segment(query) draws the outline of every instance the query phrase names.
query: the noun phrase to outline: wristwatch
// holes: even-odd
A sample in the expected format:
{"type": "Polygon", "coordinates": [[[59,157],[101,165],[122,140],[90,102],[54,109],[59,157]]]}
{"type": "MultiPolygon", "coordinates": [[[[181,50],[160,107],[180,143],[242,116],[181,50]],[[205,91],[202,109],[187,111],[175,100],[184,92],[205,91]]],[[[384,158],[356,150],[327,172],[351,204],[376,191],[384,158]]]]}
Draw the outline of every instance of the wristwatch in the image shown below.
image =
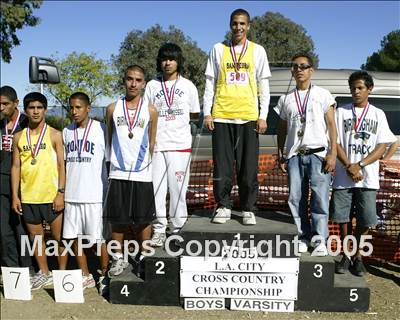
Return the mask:
{"type": "Polygon", "coordinates": [[[57,192],[59,193],[63,193],[61,194],[65,193],[65,189],[63,188],[58,188],[57,192]]]}
{"type": "Polygon", "coordinates": [[[358,163],[360,167],[360,168],[364,168],[366,165],[363,161],[359,161],[359,163],[358,163]]]}

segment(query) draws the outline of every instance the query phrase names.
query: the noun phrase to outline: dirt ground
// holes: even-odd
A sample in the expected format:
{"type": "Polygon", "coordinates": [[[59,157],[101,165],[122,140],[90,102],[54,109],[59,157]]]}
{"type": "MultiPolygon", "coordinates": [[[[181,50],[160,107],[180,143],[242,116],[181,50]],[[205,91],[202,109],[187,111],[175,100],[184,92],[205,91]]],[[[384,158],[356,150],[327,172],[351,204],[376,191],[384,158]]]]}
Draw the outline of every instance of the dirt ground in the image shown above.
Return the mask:
{"type": "Polygon", "coordinates": [[[210,319],[268,319],[290,320],[295,319],[328,319],[336,320],[351,319],[370,320],[374,319],[385,320],[391,320],[400,319],[400,266],[392,264],[379,265],[375,264],[368,267],[369,274],[365,277],[371,290],[371,299],[369,312],[363,313],[330,313],[310,312],[280,313],[231,311],[186,311],[178,307],[140,306],[111,304],[100,296],[95,288],[85,290],[85,304],[65,304],[55,303],[51,291],[41,290],[33,293],[33,299],[29,301],[22,301],[6,300],[1,293],[1,319],[21,319],[25,320],[32,319],[66,319],[70,320],[85,319],[111,319],[115,320],[124,319],[162,319],[166,320],[181,319],[197,319],[201,320],[210,319]]]}

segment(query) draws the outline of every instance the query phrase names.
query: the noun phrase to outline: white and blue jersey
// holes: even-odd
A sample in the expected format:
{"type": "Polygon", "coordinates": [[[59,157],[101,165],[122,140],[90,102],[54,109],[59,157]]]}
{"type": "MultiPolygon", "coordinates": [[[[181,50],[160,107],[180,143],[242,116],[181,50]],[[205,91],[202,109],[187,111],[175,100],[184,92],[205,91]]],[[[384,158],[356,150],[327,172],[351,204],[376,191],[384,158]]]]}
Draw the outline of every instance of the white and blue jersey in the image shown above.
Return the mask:
{"type": "Polygon", "coordinates": [[[65,149],[66,173],[65,201],[77,203],[102,203],[105,189],[107,185],[107,175],[105,165],[105,124],[98,121],[93,120],[92,124],[88,123],[88,129],[82,128],[78,128],[75,132],[75,122],[63,129],[63,141],[65,149]],[[81,144],[85,141],[83,146],[81,144]]]}
{"type": "Polygon", "coordinates": [[[130,133],[124,113],[124,98],[117,100],[113,114],[113,130],[112,135],[110,160],[111,164],[109,178],[114,179],[135,181],[148,182],[152,181],[151,157],[149,149],[149,128],[150,116],[148,103],[145,99],[137,111],[139,113],[135,115],[136,111],[128,109],[131,118],[135,118],[135,124],[131,131],[133,137],[128,136],[130,133]]]}

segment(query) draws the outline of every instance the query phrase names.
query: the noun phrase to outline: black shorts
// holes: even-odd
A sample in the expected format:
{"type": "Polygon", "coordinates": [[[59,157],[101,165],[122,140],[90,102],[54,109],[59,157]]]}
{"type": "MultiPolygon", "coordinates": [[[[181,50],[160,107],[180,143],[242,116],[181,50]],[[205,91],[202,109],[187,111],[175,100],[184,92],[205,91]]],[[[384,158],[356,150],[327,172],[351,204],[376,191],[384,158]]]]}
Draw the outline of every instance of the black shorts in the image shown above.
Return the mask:
{"type": "Polygon", "coordinates": [[[60,215],[54,212],[52,207],[52,203],[42,204],[30,204],[22,203],[22,211],[25,223],[37,225],[38,224],[42,224],[44,221],[50,224],[60,215]]]}
{"type": "Polygon", "coordinates": [[[155,206],[153,186],[152,182],[143,182],[123,180],[111,179],[109,185],[106,199],[105,212],[105,219],[112,224],[150,224],[155,218],[155,206]]]}

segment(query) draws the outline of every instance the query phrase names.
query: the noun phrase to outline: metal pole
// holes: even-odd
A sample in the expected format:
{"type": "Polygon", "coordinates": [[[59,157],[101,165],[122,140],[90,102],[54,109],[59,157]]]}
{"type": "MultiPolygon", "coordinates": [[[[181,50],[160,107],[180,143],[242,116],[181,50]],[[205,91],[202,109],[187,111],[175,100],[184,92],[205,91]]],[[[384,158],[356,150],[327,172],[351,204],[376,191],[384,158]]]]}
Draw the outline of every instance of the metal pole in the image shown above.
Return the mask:
{"type": "Polygon", "coordinates": [[[41,94],[43,94],[44,90],[44,86],[42,82],[40,85],[41,94]]]}

